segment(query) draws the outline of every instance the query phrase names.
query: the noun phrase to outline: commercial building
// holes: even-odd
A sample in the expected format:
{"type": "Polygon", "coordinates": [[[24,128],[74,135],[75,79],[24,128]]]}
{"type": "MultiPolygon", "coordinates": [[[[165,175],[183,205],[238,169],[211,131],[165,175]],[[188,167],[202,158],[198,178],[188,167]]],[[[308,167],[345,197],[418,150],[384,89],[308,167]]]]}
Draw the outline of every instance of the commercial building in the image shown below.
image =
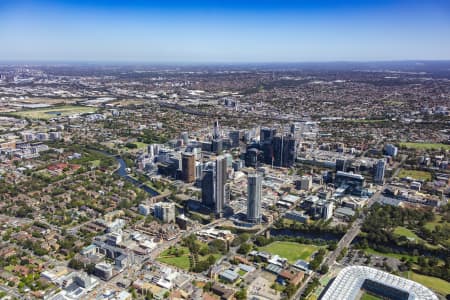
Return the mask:
{"type": "Polygon", "coordinates": [[[340,171],[343,172],[347,172],[349,166],[349,162],[345,159],[337,159],[336,162],[336,172],[340,171]]]}
{"type": "Polygon", "coordinates": [[[236,148],[239,147],[240,141],[242,138],[242,131],[238,130],[234,130],[229,132],[229,136],[232,148],[236,148]]]}
{"type": "Polygon", "coordinates": [[[260,130],[260,143],[263,144],[267,143],[271,143],[273,138],[276,134],[276,129],[266,127],[262,127],[260,130]]]}
{"type": "Polygon", "coordinates": [[[383,184],[384,182],[385,170],[386,166],[386,162],[384,159],[380,159],[377,163],[375,167],[375,172],[374,181],[379,184],[383,184]]]}
{"type": "Polygon", "coordinates": [[[95,265],[94,272],[95,275],[100,278],[107,281],[108,280],[112,277],[113,273],[113,266],[107,263],[99,263],[95,265]]]}
{"type": "Polygon", "coordinates": [[[202,204],[207,207],[211,208],[214,207],[216,199],[215,193],[216,187],[216,179],[215,181],[216,174],[215,165],[214,163],[210,163],[205,166],[205,167],[203,171],[202,179],[201,180],[202,200],[202,204]]]}
{"type": "Polygon", "coordinates": [[[139,204],[138,208],[138,212],[143,215],[146,216],[150,214],[150,207],[147,205],[143,204],[139,204]]]}
{"type": "Polygon", "coordinates": [[[309,216],[305,215],[302,213],[295,211],[289,211],[285,213],[284,218],[295,221],[303,223],[307,223],[309,220],[309,216]]]}
{"type": "Polygon", "coordinates": [[[342,269],[338,275],[320,299],[323,300],[333,300],[337,299],[356,300],[361,296],[361,290],[365,290],[382,297],[382,298],[404,300],[438,300],[438,297],[430,290],[424,286],[418,283],[408,279],[393,275],[389,273],[365,266],[352,266],[342,269]]]}
{"type": "Polygon", "coordinates": [[[223,140],[220,138],[216,139],[213,139],[211,145],[211,151],[216,154],[220,154],[223,150],[224,149],[223,140]]]}
{"type": "Polygon", "coordinates": [[[272,141],[273,153],[273,162],[274,166],[283,167],[291,167],[295,163],[296,153],[296,139],[291,136],[275,136],[272,141]]]}
{"type": "Polygon", "coordinates": [[[325,204],[323,212],[323,219],[328,220],[333,217],[334,204],[331,202],[329,202],[325,204]]]}
{"type": "Polygon", "coordinates": [[[353,173],[338,171],[336,174],[335,179],[335,186],[345,188],[346,193],[347,192],[354,193],[360,193],[362,190],[364,186],[365,181],[363,176],[362,175],[353,173]]]}
{"type": "Polygon", "coordinates": [[[262,179],[261,175],[256,173],[248,175],[248,181],[247,196],[248,194],[247,203],[247,220],[252,223],[257,223],[257,224],[261,222],[261,204],[262,192],[261,194],[262,188],[262,179]]]}
{"type": "Polygon", "coordinates": [[[207,207],[213,210],[217,215],[222,215],[225,203],[226,194],[225,189],[225,185],[227,178],[227,161],[224,156],[218,156],[215,162],[208,164],[203,172],[203,176],[201,185],[202,189],[202,204],[207,207]]]}
{"type": "Polygon", "coordinates": [[[257,168],[258,164],[258,160],[259,150],[255,148],[251,148],[249,149],[248,149],[245,155],[245,165],[246,167],[250,167],[257,168]]]}
{"type": "Polygon", "coordinates": [[[219,274],[219,278],[224,281],[231,283],[232,283],[236,282],[239,277],[239,274],[231,270],[225,270],[219,274]]]}
{"type": "Polygon", "coordinates": [[[154,215],[161,220],[166,223],[175,222],[175,204],[170,202],[160,202],[155,204],[154,211],[154,215]]]}
{"type": "Polygon", "coordinates": [[[312,187],[312,177],[310,176],[302,176],[302,177],[296,180],[295,179],[295,183],[296,189],[301,190],[309,191],[312,187]]]}
{"type": "Polygon", "coordinates": [[[398,148],[392,144],[386,144],[384,148],[384,152],[389,156],[396,157],[398,153],[398,148]]]}
{"type": "Polygon", "coordinates": [[[263,152],[263,157],[264,163],[268,164],[272,164],[273,162],[273,146],[272,144],[273,138],[276,134],[276,129],[264,127],[263,126],[260,130],[260,148],[263,152]]]}
{"type": "Polygon", "coordinates": [[[182,156],[182,180],[187,183],[191,183],[195,181],[195,155],[192,153],[183,153],[182,156]]]}

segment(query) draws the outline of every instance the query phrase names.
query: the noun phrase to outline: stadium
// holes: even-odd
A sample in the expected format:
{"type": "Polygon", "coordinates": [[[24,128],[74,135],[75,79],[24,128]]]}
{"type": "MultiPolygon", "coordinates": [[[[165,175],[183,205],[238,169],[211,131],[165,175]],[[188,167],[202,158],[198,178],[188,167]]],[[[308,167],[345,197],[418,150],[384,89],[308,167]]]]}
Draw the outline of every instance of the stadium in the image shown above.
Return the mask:
{"type": "Polygon", "coordinates": [[[353,300],[358,300],[361,296],[363,290],[378,295],[384,299],[407,300],[438,300],[438,297],[430,290],[419,283],[372,268],[363,266],[349,266],[340,271],[338,275],[320,299],[323,300],[334,300],[338,299],[353,300]]]}

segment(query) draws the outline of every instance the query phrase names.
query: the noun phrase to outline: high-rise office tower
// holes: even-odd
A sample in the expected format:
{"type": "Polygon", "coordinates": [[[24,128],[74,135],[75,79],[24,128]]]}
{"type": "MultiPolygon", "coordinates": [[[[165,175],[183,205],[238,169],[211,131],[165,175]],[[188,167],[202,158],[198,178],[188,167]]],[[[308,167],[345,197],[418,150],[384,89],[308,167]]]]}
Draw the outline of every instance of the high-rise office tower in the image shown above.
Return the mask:
{"type": "Polygon", "coordinates": [[[323,210],[323,217],[325,220],[329,220],[333,215],[334,206],[332,202],[329,202],[325,204],[323,210]]]}
{"type": "Polygon", "coordinates": [[[251,167],[256,168],[258,165],[258,160],[259,150],[258,150],[254,148],[249,148],[251,149],[248,149],[245,155],[245,166],[247,167],[251,167]]]}
{"type": "Polygon", "coordinates": [[[347,172],[348,169],[348,165],[347,160],[343,159],[337,159],[336,162],[336,172],[339,171],[343,172],[347,172]]]}
{"type": "Polygon", "coordinates": [[[256,173],[248,175],[248,184],[247,193],[248,197],[247,202],[247,220],[252,223],[256,223],[257,224],[261,222],[261,209],[262,187],[262,179],[261,175],[256,173]]]}
{"type": "Polygon", "coordinates": [[[273,165],[280,167],[291,167],[295,163],[296,153],[296,139],[291,136],[275,136],[272,141],[273,153],[273,165]]]}
{"type": "Polygon", "coordinates": [[[231,142],[231,146],[232,148],[236,148],[239,147],[240,141],[242,136],[242,132],[238,130],[234,130],[229,133],[229,137],[231,142]]]}
{"type": "Polygon", "coordinates": [[[216,194],[215,213],[218,215],[222,215],[225,203],[225,186],[227,178],[227,162],[225,157],[223,156],[219,156],[216,160],[216,194]]]}
{"type": "Polygon", "coordinates": [[[215,172],[215,167],[213,163],[208,163],[205,167],[203,171],[201,182],[202,196],[202,204],[207,207],[212,208],[214,207],[215,203],[215,172]]]}
{"type": "Polygon", "coordinates": [[[283,160],[283,164],[281,164],[285,167],[290,167],[294,165],[296,159],[297,151],[297,143],[294,137],[290,135],[283,140],[284,144],[283,151],[284,151],[283,160]]]}
{"type": "Polygon", "coordinates": [[[264,127],[263,126],[260,130],[260,143],[262,144],[267,143],[271,143],[273,138],[276,134],[276,129],[264,127]]]}
{"type": "Polygon", "coordinates": [[[384,159],[380,159],[376,164],[374,181],[377,183],[382,184],[384,183],[384,175],[385,173],[386,163],[384,159]]]}
{"type": "Polygon", "coordinates": [[[392,144],[386,144],[384,148],[384,152],[388,155],[394,157],[396,157],[398,153],[398,148],[392,144]]]}
{"type": "Polygon", "coordinates": [[[191,153],[182,153],[182,180],[187,183],[191,183],[195,181],[195,154],[191,153]]]}
{"type": "Polygon", "coordinates": [[[219,139],[221,137],[220,133],[220,129],[218,120],[217,119],[214,123],[213,135],[213,139],[219,139]]]}
{"type": "Polygon", "coordinates": [[[223,150],[223,141],[221,136],[219,124],[218,120],[217,119],[214,123],[213,134],[213,139],[211,143],[211,151],[217,154],[220,154],[223,150]]]}
{"type": "Polygon", "coordinates": [[[225,204],[225,185],[227,178],[227,162],[225,156],[218,156],[215,162],[207,165],[203,172],[202,183],[201,182],[202,192],[202,204],[211,209],[218,215],[222,215],[225,204]]]}
{"type": "Polygon", "coordinates": [[[294,123],[293,122],[290,126],[290,133],[293,135],[295,135],[296,131],[296,124],[294,123]]]}
{"type": "Polygon", "coordinates": [[[189,137],[188,132],[182,132],[180,136],[180,137],[183,141],[183,144],[186,145],[189,143],[189,137]]]}
{"type": "Polygon", "coordinates": [[[211,147],[213,153],[220,154],[223,150],[223,140],[220,138],[216,139],[215,138],[212,142],[211,147]]]}
{"type": "Polygon", "coordinates": [[[274,157],[273,140],[276,134],[276,129],[266,127],[262,127],[261,129],[260,127],[260,148],[263,152],[263,159],[264,163],[268,164],[272,164],[273,162],[274,157]]]}

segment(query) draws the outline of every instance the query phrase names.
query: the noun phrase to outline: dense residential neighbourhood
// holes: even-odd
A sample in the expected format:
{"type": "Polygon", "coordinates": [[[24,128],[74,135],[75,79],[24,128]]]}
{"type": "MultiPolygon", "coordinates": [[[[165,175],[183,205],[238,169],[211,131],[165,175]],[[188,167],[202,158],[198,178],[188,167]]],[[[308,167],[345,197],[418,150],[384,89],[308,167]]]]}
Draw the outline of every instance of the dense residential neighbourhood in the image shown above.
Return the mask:
{"type": "Polygon", "coordinates": [[[450,126],[450,66],[449,62],[412,64],[383,63],[195,66],[36,64],[0,64],[0,299],[178,299],[447,299],[450,295],[450,126]]]}

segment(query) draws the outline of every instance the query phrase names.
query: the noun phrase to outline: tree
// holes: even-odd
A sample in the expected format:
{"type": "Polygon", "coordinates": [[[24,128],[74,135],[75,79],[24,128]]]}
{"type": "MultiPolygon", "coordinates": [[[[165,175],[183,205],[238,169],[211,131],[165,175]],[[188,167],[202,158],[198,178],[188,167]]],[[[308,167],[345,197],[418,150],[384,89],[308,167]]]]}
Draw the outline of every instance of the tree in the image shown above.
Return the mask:
{"type": "Polygon", "coordinates": [[[246,300],[247,298],[247,290],[245,288],[241,288],[238,292],[235,293],[235,298],[238,300],[246,300]]]}
{"type": "Polygon", "coordinates": [[[241,245],[237,251],[238,253],[246,255],[252,248],[252,245],[248,243],[245,243],[241,244],[241,245]]]}
{"type": "Polygon", "coordinates": [[[295,294],[296,290],[297,289],[295,285],[291,284],[288,284],[285,290],[283,291],[287,294],[288,298],[290,298],[295,294]]]}
{"type": "Polygon", "coordinates": [[[225,241],[217,239],[212,241],[208,244],[210,252],[212,253],[216,253],[219,252],[225,254],[227,251],[227,249],[225,241]]]}
{"type": "Polygon", "coordinates": [[[323,264],[320,270],[321,275],[322,274],[326,274],[329,270],[329,266],[325,264],[323,264]]]}
{"type": "Polygon", "coordinates": [[[82,262],[74,258],[72,258],[69,262],[68,266],[73,269],[79,270],[83,268],[84,266],[82,262]]]}
{"type": "Polygon", "coordinates": [[[211,291],[213,283],[209,281],[204,285],[203,290],[206,291],[211,291]]]}

